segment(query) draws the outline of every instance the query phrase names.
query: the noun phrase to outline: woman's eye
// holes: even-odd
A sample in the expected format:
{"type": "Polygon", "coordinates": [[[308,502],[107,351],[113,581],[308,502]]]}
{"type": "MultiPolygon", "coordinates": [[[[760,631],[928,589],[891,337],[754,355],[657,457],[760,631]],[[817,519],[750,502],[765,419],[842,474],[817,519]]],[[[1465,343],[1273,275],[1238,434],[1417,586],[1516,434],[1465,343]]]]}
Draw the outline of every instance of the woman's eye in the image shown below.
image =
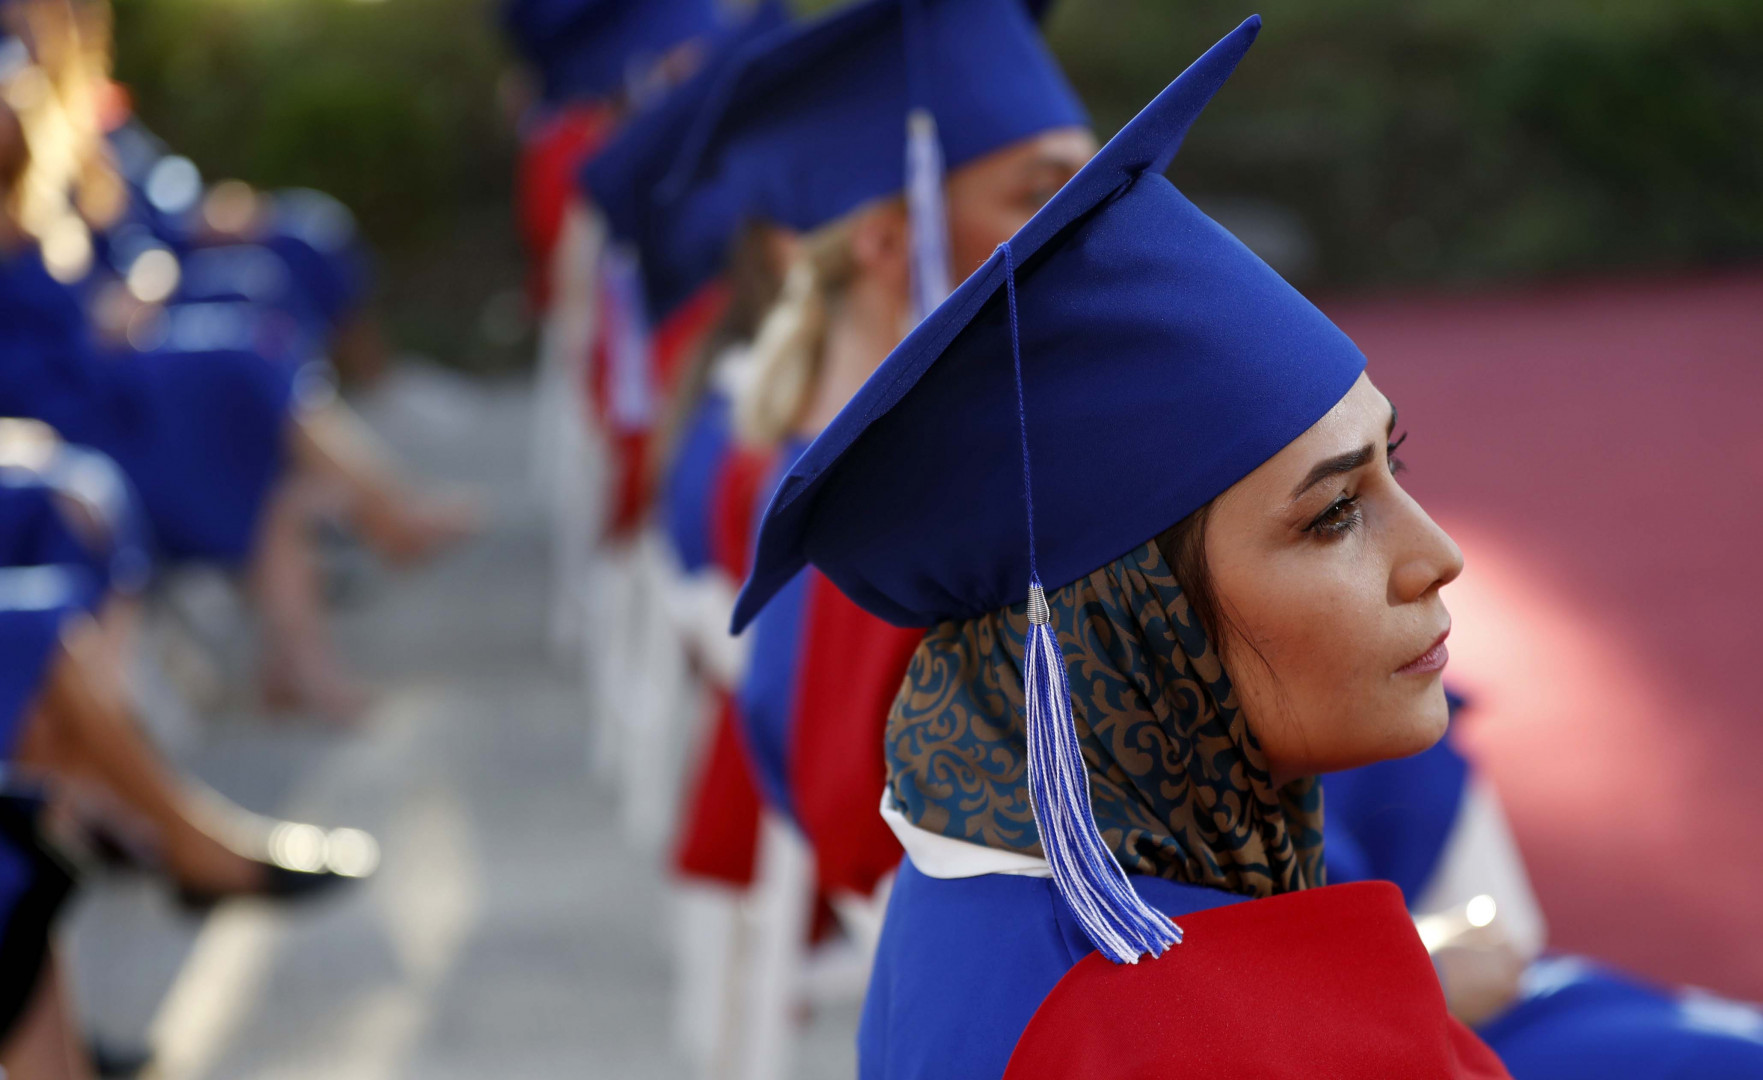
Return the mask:
{"type": "Polygon", "coordinates": [[[1344,535],[1356,528],[1361,519],[1358,497],[1343,494],[1332,503],[1306,527],[1306,531],[1326,537],[1332,537],[1344,535]]]}
{"type": "Polygon", "coordinates": [[[1408,466],[1397,456],[1397,452],[1408,437],[1408,433],[1404,432],[1386,446],[1386,454],[1389,470],[1392,475],[1405,471],[1408,466]]]}
{"type": "Polygon", "coordinates": [[[1037,185],[1026,192],[1023,202],[1023,206],[1037,212],[1042,207],[1046,205],[1059,190],[1059,186],[1037,185]]]}

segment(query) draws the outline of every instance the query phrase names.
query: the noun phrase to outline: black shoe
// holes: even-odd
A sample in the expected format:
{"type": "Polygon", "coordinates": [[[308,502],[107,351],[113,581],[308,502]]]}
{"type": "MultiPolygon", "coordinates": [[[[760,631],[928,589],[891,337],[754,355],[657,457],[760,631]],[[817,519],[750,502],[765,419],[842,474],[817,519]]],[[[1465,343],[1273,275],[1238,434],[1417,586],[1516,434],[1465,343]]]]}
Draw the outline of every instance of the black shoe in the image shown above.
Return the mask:
{"type": "Polygon", "coordinates": [[[90,1058],[96,1077],[123,1080],[137,1077],[146,1070],[153,1060],[153,1052],[142,1046],[119,1046],[97,1036],[87,1041],[90,1058]]]}
{"type": "Polygon", "coordinates": [[[257,898],[279,901],[297,901],[315,897],[339,885],[359,879],[328,870],[308,871],[290,869],[270,863],[262,863],[263,879],[256,888],[240,892],[210,891],[181,885],[177,891],[177,904],[189,914],[208,914],[221,902],[232,899],[257,898]]]}

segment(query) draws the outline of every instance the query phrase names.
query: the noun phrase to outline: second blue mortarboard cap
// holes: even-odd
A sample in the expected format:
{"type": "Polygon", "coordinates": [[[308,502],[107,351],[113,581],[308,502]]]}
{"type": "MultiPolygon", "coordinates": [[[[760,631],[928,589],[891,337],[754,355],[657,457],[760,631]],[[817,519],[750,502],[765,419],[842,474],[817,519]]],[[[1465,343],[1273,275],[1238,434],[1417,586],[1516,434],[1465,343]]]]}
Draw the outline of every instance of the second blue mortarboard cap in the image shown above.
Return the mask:
{"type": "Polygon", "coordinates": [[[951,169],[1018,141],[1055,128],[1088,124],[1085,112],[1041,38],[1030,7],[1017,0],[864,0],[756,43],[726,77],[687,142],[673,185],[720,174],[740,188],[747,213],[802,232],[826,224],[869,200],[902,191],[906,184],[907,113],[921,107],[935,114],[943,163],[951,169]]]}
{"type": "Polygon", "coordinates": [[[551,102],[604,97],[623,89],[643,68],[685,41],[716,34],[724,24],[715,0],[507,0],[502,9],[502,24],[518,50],[540,73],[544,98],[551,102]]]}
{"type": "Polygon", "coordinates": [[[605,219],[612,242],[633,246],[639,258],[648,318],[657,323],[719,271],[741,217],[738,199],[725,183],[707,182],[673,192],[671,198],[660,198],[659,187],[672,167],[686,133],[720,79],[744,47],[785,25],[789,17],[781,2],[770,0],[756,8],[738,27],[718,40],[695,75],[629,118],[614,139],[584,165],[578,179],[605,219]]]}

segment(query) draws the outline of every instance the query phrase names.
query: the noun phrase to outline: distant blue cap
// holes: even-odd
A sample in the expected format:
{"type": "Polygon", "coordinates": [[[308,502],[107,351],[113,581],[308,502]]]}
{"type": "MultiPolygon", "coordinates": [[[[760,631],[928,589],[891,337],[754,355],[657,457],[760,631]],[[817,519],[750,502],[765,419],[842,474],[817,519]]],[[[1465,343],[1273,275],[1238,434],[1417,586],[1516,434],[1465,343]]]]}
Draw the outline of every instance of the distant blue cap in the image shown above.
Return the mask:
{"type": "MultiPolygon", "coordinates": [[[[10,34],[4,27],[0,27],[0,79],[10,78],[22,68],[30,64],[32,60],[28,47],[18,38],[10,34]]],[[[4,10],[8,0],[0,0],[0,10],[4,10]]]]}
{"type": "Polygon", "coordinates": [[[541,74],[543,98],[552,103],[609,96],[625,87],[636,73],[675,47],[691,39],[713,35],[724,26],[715,0],[507,0],[502,9],[502,24],[519,51],[541,74]]]}
{"type": "Polygon", "coordinates": [[[719,175],[739,188],[749,215],[805,232],[835,219],[871,199],[899,192],[905,187],[907,115],[915,107],[934,112],[943,163],[950,169],[1044,131],[1087,124],[1086,113],[1039,35],[1033,16],[1038,7],[1019,0],[864,0],[756,43],[723,79],[713,100],[689,137],[671,186],[719,175]]]}
{"type": "Polygon", "coordinates": [[[1189,127],[1245,53],[1261,24],[1252,17],[1193,64],[1116,136],[1043,209],[903,341],[787,473],[764,516],[752,574],[735,607],[737,632],[807,562],[815,565],[857,604],[893,624],[918,626],[995,611],[1029,597],[1031,543],[1048,590],[1062,586],[1131,551],[1218,495],[1308,429],[1345,395],[1364,368],[1364,356],[1340,330],[1237,240],[1198,210],[1163,175],[1189,127]],[[1007,263],[1014,260],[1023,394],[1019,412],[1006,291],[1007,263]],[[1025,525],[1024,452],[1032,458],[1033,533],[1025,525]]]}
{"type": "Polygon", "coordinates": [[[724,183],[699,184],[662,200],[658,189],[679,154],[680,144],[717,84],[744,47],[785,25],[789,14],[780,2],[769,0],[755,9],[739,27],[718,41],[697,74],[628,119],[614,139],[584,165],[578,179],[606,221],[612,240],[634,246],[640,258],[645,301],[651,323],[660,321],[720,270],[741,217],[738,196],[724,183]]]}

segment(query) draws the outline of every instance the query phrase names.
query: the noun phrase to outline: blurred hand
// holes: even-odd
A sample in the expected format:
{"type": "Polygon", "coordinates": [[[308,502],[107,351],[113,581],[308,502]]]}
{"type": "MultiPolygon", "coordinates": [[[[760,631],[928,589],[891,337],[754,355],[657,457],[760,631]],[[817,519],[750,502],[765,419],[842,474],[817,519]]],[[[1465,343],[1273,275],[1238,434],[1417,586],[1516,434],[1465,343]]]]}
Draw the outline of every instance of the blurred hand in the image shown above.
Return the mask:
{"type": "Polygon", "coordinates": [[[143,335],[131,333],[151,321],[160,310],[158,305],[144,303],[134,296],[121,280],[106,281],[97,289],[89,306],[91,326],[101,341],[110,346],[119,348],[127,346],[143,335]]]}
{"type": "Polygon", "coordinates": [[[1518,996],[1520,979],[1527,966],[1526,958],[1511,944],[1497,922],[1484,927],[1470,928],[1433,950],[1432,959],[1439,976],[1449,1010],[1457,1019],[1472,1027],[1489,1020],[1507,1007],[1518,996]]]}

